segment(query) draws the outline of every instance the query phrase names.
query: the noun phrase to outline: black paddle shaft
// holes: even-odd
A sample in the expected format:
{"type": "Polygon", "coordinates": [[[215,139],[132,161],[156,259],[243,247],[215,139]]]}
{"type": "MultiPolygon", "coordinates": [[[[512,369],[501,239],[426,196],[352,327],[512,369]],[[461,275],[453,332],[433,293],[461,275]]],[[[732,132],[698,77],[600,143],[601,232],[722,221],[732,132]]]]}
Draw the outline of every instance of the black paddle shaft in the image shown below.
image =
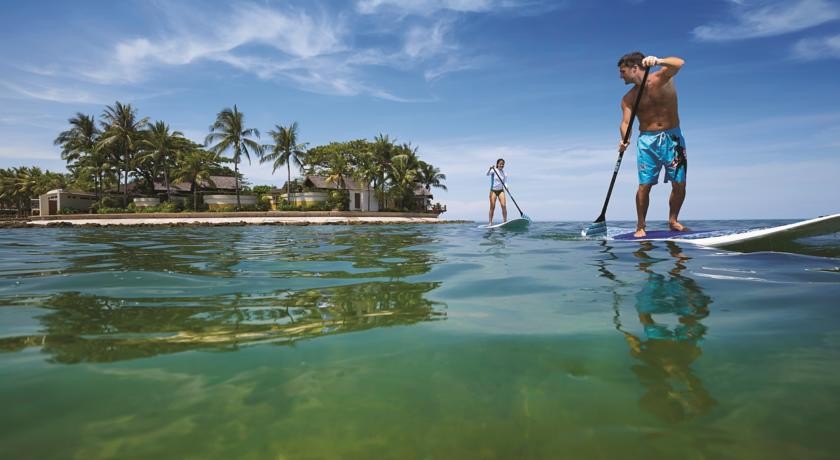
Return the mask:
{"type": "Polygon", "coordinates": [[[498,173],[498,172],[495,167],[490,168],[493,170],[495,174],[499,179],[508,195],[509,195],[511,199],[514,203],[516,207],[519,212],[521,217],[524,217],[524,215],[507,187],[504,181],[498,173]]]}
{"type": "MultiPolygon", "coordinates": [[[[631,115],[628,126],[624,134],[622,143],[624,144],[628,143],[632,134],[632,128],[636,114],[642,95],[650,69],[648,66],[645,70],[644,75],[631,111],[631,115]]],[[[618,157],[610,184],[601,213],[594,223],[604,222],[606,218],[605,216],[608,205],[622,160],[624,152],[620,150],[618,157]]]]}

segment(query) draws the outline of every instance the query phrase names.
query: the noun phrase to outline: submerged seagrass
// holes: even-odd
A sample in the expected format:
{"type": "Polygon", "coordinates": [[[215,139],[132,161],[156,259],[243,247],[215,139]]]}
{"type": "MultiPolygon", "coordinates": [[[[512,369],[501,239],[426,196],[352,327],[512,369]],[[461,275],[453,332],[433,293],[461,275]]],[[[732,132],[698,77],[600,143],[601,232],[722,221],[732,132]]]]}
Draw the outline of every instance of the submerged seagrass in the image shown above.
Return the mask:
{"type": "MultiPolygon", "coordinates": [[[[840,319],[835,311],[840,290],[840,235],[802,241],[794,249],[811,255],[768,253],[739,254],[668,243],[609,242],[577,238],[581,224],[534,223],[526,232],[485,231],[468,225],[178,227],[6,229],[0,233],[0,408],[0,458],[594,458],[829,458],[839,448],[834,407],[840,406],[840,319]]],[[[704,225],[754,227],[772,223],[733,222],[704,225]]]]}

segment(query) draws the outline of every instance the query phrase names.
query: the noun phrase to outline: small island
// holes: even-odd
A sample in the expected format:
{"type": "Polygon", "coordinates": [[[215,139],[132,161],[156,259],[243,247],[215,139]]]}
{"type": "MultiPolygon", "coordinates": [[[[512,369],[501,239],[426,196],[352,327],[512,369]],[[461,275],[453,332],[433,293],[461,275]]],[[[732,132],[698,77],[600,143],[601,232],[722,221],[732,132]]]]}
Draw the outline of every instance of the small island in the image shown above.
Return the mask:
{"type": "Polygon", "coordinates": [[[197,224],[214,225],[267,224],[435,223],[447,207],[433,200],[433,188],[445,189],[446,176],[436,167],[420,159],[417,147],[378,133],[372,141],[365,139],[338,141],[312,147],[298,139],[299,127],[296,121],[286,126],[277,124],[262,138],[259,129],[247,126],[244,114],[235,106],[219,111],[202,144],[196,143],[162,121],[151,122],[148,117],[140,118],[132,105],[118,102],[105,108],[98,119],[80,112],[68,120],[70,128],[58,134],[54,142],[68,166],[65,174],[24,166],[0,169],[0,214],[6,226],[197,224]],[[241,163],[252,159],[286,176],[281,186],[251,184],[238,168],[241,163]],[[294,179],[292,169],[300,174],[294,179]]]}

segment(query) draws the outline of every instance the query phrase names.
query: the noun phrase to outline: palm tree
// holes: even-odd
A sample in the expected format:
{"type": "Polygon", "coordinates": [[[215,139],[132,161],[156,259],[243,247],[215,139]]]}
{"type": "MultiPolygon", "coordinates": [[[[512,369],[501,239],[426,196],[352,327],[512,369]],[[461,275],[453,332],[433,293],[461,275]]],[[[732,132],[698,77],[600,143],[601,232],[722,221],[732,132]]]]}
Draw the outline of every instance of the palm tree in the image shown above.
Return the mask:
{"type": "Polygon", "coordinates": [[[326,181],[336,184],[338,188],[338,193],[342,194],[346,186],[344,178],[349,174],[352,173],[352,168],[344,152],[337,151],[327,158],[326,177],[326,181]]]}
{"type": "Polygon", "coordinates": [[[22,216],[24,211],[30,208],[29,201],[32,197],[41,195],[52,189],[61,188],[65,188],[66,180],[63,175],[49,172],[43,172],[39,167],[19,167],[10,169],[7,174],[3,174],[2,187],[2,199],[15,203],[18,216],[22,216]]]}
{"type": "Polygon", "coordinates": [[[439,168],[437,168],[430,164],[420,160],[418,169],[419,177],[419,181],[429,192],[432,187],[439,188],[445,191],[449,189],[442,183],[446,180],[446,175],[441,173],[439,168]]]}
{"type": "Polygon", "coordinates": [[[16,187],[17,183],[17,178],[18,168],[11,168],[7,169],[0,169],[0,203],[4,207],[16,209],[16,215],[20,217],[22,210],[21,199],[16,187]]]}
{"type": "Polygon", "coordinates": [[[341,152],[337,152],[327,159],[326,181],[334,183],[338,186],[339,190],[343,190],[345,187],[344,177],[351,172],[351,167],[345,155],[341,152]]]}
{"type": "Polygon", "coordinates": [[[146,137],[140,143],[142,149],[142,153],[138,160],[139,164],[146,164],[150,165],[153,172],[153,177],[157,177],[158,172],[162,172],[167,193],[167,200],[170,200],[170,191],[169,172],[173,167],[178,154],[185,145],[183,134],[179,131],[170,132],[167,124],[162,121],[158,121],[149,127],[146,137]]]}
{"type": "Polygon", "coordinates": [[[175,183],[191,183],[191,191],[193,195],[193,210],[198,210],[197,203],[197,194],[200,182],[206,183],[215,186],[211,178],[212,171],[217,165],[217,155],[200,149],[193,149],[181,153],[176,166],[173,179],[175,183]]]}
{"type": "Polygon", "coordinates": [[[380,190],[380,198],[379,202],[381,207],[385,205],[385,184],[388,172],[391,166],[391,161],[395,154],[395,148],[394,141],[391,140],[388,135],[384,135],[380,133],[374,140],[373,147],[373,154],[376,162],[379,166],[377,171],[377,175],[373,181],[374,190],[378,186],[380,190]]]}
{"type": "Polygon", "coordinates": [[[392,157],[388,175],[391,184],[400,200],[401,208],[405,209],[409,208],[414,195],[414,190],[418,180],[419,172],[418,174],[419,161],[416,154],[418,148],[412,148],[410,144],[404,144],[396,148],[396,154],[392,157]]]}
{"type": "Polygon", "coordinates": [[[370,185],[373,180],[375,190],[376,186],[376,179],[382,175],[382,167],[376,160],[376,158],[372,152],[363,152],[356,156],[356,166],[354,176],[354,178],[358,180],[365,185],[368,196],[367,199],[367,210],[370,211],[370,192],[371,194],[370,185]]]}
{"type": "Polygon", "coordinates": [[[299,169],[303,168],[302,158],[305,154],[307,143],[297,144],[297,135],[298,123],[294,122],[287,128],[279,125],[275,125],[276,130],[268,131],[274,141],[273,145],[266,145],[262,147],[265,149],[270,149],[271,153],[261,156],[260,161],[262,163],[272,161],[272,174],[280,167],[285,164],[287,167],[287,202],[292,203],[290,191],[291,186],[290,169],[292,161],[299,169]]]}
{"type": "Polygon", "coordinates": [[[94,117],[79,113],[74,117],[67,120],[71,125],[70,129],[62,132],[54,139],[54,144],[62,147],[61,157],[67,162],[69,170],[78,178],[82,176],[93,177],[95,193],[99,199],[104,170],[99,166],[106,162],[100,153],[96,152],[96,145],[102,132],[96,126],[94,117]]]}
{"type": "Polygon", "coordinates": [[[136,110],[129,104],[123,104],[118,101],[112,106],[106,106],[102,116],[102,126],[104,130],[97,144],[97,149],[104,149],[109,150],[117,156],[117,163],[121,162],[124,173],[124,191],[123,206],[127,206],[128,198],[128,190],[127,186],[128,176],[133,166],[133,156],[143,135],[142,131],[148,123],[148,118],[137,119],[136,110]]]}
{"type": "Polygon", "coordinates": [[[235,104],[233,109],[226,108],[217,114],[217,119],[210,128],[210,134],[206,137],[205,146],[217,142],[209,150],[219,156],[228,149],[232,149],[235,168],[235,178],[237,202],[237,212],[240,208],[240,194],[238,165],[243,154],[250,161],[250,150],[260,156],[262,152],[262,147],[250,137],[260,138],[259,131],[253,128],[244,128],[244,114],[238,110],[235,104]]]}

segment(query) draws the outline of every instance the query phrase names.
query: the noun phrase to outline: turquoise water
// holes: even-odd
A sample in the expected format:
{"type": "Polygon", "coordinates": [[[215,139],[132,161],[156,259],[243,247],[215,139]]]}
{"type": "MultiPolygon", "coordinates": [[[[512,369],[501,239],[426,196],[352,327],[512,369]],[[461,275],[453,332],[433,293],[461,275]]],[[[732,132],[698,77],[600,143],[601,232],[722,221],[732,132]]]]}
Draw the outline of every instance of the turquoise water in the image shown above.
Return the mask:
{"type": "MultiPolygon", "coordinates": [[[[797,242],[799,254],[730,252],[673,244],[582,240],[576,236],[587,223],[536,223],[526,232],[484,231],[474,225],[5,229],[0,239],[0,458],[254,458],[322,459],[701,458],[837,458],[840,393],[840,234],[797,242]]],[[[747,229],[780,222],[695,222],[694,227],[747,229]]]]}

